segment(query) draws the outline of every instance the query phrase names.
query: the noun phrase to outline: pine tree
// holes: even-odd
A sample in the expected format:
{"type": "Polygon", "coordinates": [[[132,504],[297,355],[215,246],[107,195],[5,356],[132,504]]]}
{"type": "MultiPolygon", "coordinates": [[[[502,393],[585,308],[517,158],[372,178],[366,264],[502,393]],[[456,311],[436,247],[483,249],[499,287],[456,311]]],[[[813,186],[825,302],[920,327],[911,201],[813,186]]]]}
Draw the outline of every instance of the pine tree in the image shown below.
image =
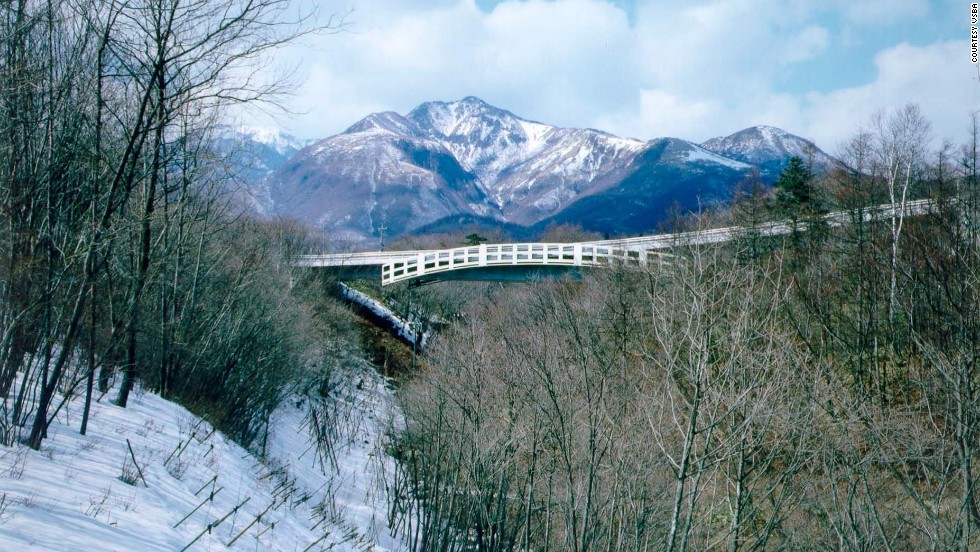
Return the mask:
{"type": "Polygon", "coordinates": [[[804,249],[803,230],[809,231],[810,236],[807,241],[812,244],[819,243],[826,237],[826,223],[822,216],[828,211],[815,184],[815,177],[809,164],[799,157],[793,156],[783,170],[776,184],[776,202],[779,213],[791,222],[791,245],[798,258],[804,249]]]}
{"type": "Polygon", "coordinates": [[[807,214],[813,211],[814,206],[813,181],[813,174],[810,168],[801,158],[793,156],[785,167],[776,183],[777,193],[777,202],[781,211],[792,220],[794,224],[807,214]]]}
{"type": "Polygon", "coordinates": [[[479,244],[489,241],[484,237],[476,233],[472,233],[467,235],[465,239],[465,245],[470,246],[477,245],[481,245],[479,244]]]}

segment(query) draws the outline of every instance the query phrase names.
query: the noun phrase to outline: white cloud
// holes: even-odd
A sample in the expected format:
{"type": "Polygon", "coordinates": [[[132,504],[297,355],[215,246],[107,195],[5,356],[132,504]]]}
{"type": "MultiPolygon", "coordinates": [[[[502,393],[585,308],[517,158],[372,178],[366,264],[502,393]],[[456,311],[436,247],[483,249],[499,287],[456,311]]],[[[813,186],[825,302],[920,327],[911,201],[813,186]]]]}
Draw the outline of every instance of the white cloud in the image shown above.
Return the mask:
{"type": "Polygon", "coordinates": [[[687,97],[680,97],[662,89],[645,89],[640,91],[638,109],[626,110],[601,118],[596,126],[605,129],[617,129],[617,133],[625,136],[646,138],[666,136],[700,140],[713,134],[718,119],[726,114],[726,109],[718,102],[710,100],[700,100],[687,97]]]}
{"type": "Polygon", "coordinates": [[[789,39],[789,45],[783,53],[781,57],[786,63],[790,63],[804,61],[814,58],[827,49],[829,42],[829,33],[826,28],[818,25],[811,25],[802,29],[793,37],[789,39]]]}
{"type": "Polygon", "coordinates": [[[830,93],[809,95],[801,115],[803,130],[820,144],[831,149],[866,124],[876,110],[891,110],[908,103],[919,103],[926,118],[932,122],[935,141],[951,139],[957,142],[965,142],[970,112],[980,109],[980,84],[976,66],[968,62],[969,46],[968,41],[950,41],[922,47],[900,44],[879,53],[876,57],[877,74],[874,80],[866,85],[837,90],[830,93]]]}
{"type": "Polygon", "coordinates": [[[814,57],[827,47],[828,31],[811,20],[811,13],[800,3],[771,0],[714,0],[707,2],[685,3],[678,7],[651,4],[639,9],[637,31],[647,66],[647,77],[657,86],[665,86],[675,91],[696,94],[715,93],[722,88],[730,93],[742,93],[768,86],[777,72],[788,64],[814,57]]]}
{"type": "MultiPolygon", "coordinates": [[[[424,4],[386,0],[357,0],[349,32],[324,38],[317,49],[296,50],[305,56],[306,84],[299,89],[295,108],[306,113],[288,125],[302,136],[320,137],[339,132],[369,113],[385,109],[406,112],[423,101],[475,95],[522,116],[563,126],[587,126],[644,139],[672,135],[699,141],[756,124],[772,124],[806,136],[831,150],[875,110],[918,101],[940,136],[955,136],[967,111],[979,108],[975,67],[966,62],[969,46],[962,41],[922,46],[897,45],[880,52],[865,85],[819,94],[792,94],[779,90],[778,79],[805,70],[807,61],[841,53],[830,45],[843,32],[834,20],[872,26],[870,13],[882,7],[874,0],[817,6],[805,0],[704,0],[680,3],[670,0],[639,1],[631,16],[613,0],[507,0],[488,13],[480,10],[474,0],[425,0],[424,4]]],[[[904,18],[928,12],[921,0],[896,0],[881,9],[901,10],[904,18]]]]}
{"type": "MultiPolygon", "coordinates": [[[[633,37],[625,12],[607,2],[591,0],[504,2],[490,13],[481,12],[472,0],[463,0],[453,3],[443,2],[425,10],[395,12],[396,16],[382,19],[371,13],[368,22],[353,22],[352,32],[329,37],[321,59],[314,61],[306,85],[300,90],[298,104],[305,104],[312,116],[293,125],[302,133],[311,134],[326,126],[339,129],[368,114],[357,109],[371,103],[402,112],[423,101],[476,95],[522,115],[567,125],[581,124],[584,113],[621,102],[635,83],[630,55],[633,37]]],[[[365,10],[361,7],[354,12],[354,19],[365,10]]],[[[381,11],[376,0],[370,4],[381,11]]]]}

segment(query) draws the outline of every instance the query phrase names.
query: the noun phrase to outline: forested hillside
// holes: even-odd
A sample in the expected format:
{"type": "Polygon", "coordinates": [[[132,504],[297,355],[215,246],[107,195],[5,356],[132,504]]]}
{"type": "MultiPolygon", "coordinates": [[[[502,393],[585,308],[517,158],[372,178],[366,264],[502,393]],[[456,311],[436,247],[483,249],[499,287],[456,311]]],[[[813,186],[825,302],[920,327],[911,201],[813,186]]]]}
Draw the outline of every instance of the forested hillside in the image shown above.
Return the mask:
{"type": "Polygon", "coordinates": [[[250,104],[272,108],[291,83],[267,68],[267,52],[305,33],[329,31],[285,0],[23,1],[0,3],[0,510],[0,549],[17,550],[337,549],[380,549],[385,539],[383,430],[388,422],[385,383],[361,357],[357,330],[347,310],[331,297],[333,283],[314,273],[293,273],[289,256],[324,247],[323,241],[293,222],[244,217],[236,188],[242,167],[227,141],[228,108],[250,104]]]}
{"type": "Polygon", "coordinates": [[[675,247],[669,260],[654,268],[599,270],[581,282],[543,282],[526,286],[490,287],[466,304],[457,324],[435,342],[424,371],[400,392],[408,424],[395,449],[401,468],[394,499],[415,550],[703,550],[714,549],[967,550],[979,546],[977,490],[980,455],[980,205],[977,143],[928,151],[928,124],[913,105],[873,119],[845,148],[846,168],[819,179],[797,158],[784,171],[773,194],[749,180],[732,208],[686,221],[693,226],[743,224],[750,229],[731,244],[675,247]],[[872,217],[871,206],[915,197],[934,198],[935,211],[922,217],[872,217]],[[798,231],[781,238],[764,238],[751,231],[752,224],[775,218],[792,220],[798,231]],[[854,208],[851,224],[833,228],[818,222],[821,212],[854,208]]]}
{"type": "Polygon", "coordinates": [[[229,176],[214,146],[230,107],[254,102],[272,106],[289,82],[270,72],[264,56],[276,47],[306,33],[326,30],[282,1],[199,0],[194,2],[74,0],[63,2],[25,0],[0,4],[0,236],[0,397],[0,444],[24,442],[36,450],[42,445],[49,422],[67,400],[86,402],[79,430],[85,434],[93,393],[106,393],[115,377],[121,382],[113,401],[124,408],[136,381],[191,408],[246,447],[256,442],[273,409],[300,377],[296,370],[320,363],[308,341],[315,333],[308,298],[299,290],[291,293],[286,257],[306,240],[304,231],[282,222],[256,222],[243,217],[229,199],[229,176]]]}

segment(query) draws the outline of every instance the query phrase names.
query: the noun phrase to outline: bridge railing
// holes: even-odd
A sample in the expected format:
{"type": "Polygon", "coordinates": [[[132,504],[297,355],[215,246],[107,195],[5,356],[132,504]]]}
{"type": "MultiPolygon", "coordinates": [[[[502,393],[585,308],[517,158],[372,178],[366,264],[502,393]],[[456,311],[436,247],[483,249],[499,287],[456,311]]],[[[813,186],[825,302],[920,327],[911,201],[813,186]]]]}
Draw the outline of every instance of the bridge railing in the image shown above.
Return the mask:
{"type": "MultiPolygon", "coordinates": [[[[789,234],[794,231],[794,224],[787,220],[761,222],[754,226],[736,226],[694,230],[669,234],[664,234],[588,242],[598,245],[606,245],[622,249],[667,249],[678,246],[695,244],[700,245],[730,241],[751,232],[755,232],[762,236],[776,236],[789,234]]],[[[833,228],[853,222],[858,216],[865,221],[886,219],[894,215],[917,216],[927,214],[935,209],[935,202],[929,199],[907,200],[902,204],[889,204],[875,205],[859,209],[829,212],[823,216],[824,222],[833,228]]],[[[795,229],[799,231],[807,231],[807,222],[799,222],[795,229]]]]}
{"type": "Polygon", "coordinates": [[[382,284],[386,285],[400,281],[456,270],[468,268],[523,265],[530,266],[598,266],[617,261],[645,266],[652,257],[661,257],[662,253],[629,250],[603,245],[584,243],[510,243],[460,247],[451,249],[421,252],[411,258],[395,260],[382,265],[382,284]]]}
{"type": "Polygon", "coordinates": [[[391,252],[358,252],[319,254],[298,255],[291,258],[291,265],[301,267],[332,267],[377,266],[387,262],[417,255],[423,251],[395,251],[391,252]]]}
{"type": "MultiPolygon", "coordinates": [[[[684,245],[717,243],[732,240],[751,231],[762,236],[777,236],[808,229],[805,222],[795,224],[785,220],[768,222],[751,227],[727,227],[631,238],[574,243],[531,243],[487,244],[432,251],[409,251],[375,252],[298,256],[291,259],[295,266],[318,267],[366,267],[381,266],[383,285],[453,270],[480,267],[533,265],[540,266],[600,266],[617,260],[629,264],[646,265],[653,259],[667,254],[656,251],[684,245]]],[[[935,208],[932,200],[912,200],[897,204],[885,204],[852,211],[837,211],[824,215],[824,221],[831,226],[846,224],[858,218],[865,220],[881,220],[902,213],[906,215],[923,215],[935,208]]]]}

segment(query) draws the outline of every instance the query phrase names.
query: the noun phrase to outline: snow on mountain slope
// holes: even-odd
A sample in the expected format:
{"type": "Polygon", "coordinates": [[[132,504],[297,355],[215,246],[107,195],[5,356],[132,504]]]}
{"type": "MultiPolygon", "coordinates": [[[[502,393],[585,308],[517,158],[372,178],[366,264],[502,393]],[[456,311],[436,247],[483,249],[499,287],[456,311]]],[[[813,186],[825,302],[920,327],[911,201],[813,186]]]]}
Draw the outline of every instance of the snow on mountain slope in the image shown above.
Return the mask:
{"type": "Polygon", "coordinates": [[[275,128],[241,126],[237,127],[219,126],[213,144],[214,152],[223,157],[228,175],[228,187],[241,204],[262,216],[272,216],[276,210],[272,189],[266,177],[283,164],[305,146],[306,142],[275,128]]]}
{"type": "Polygon", "coordinates": [[[520,118],[509,112],[492,106],[477,98],[468,97],[456,102],[430,102],[420,105],[407,116],[428,136],[443,143],[460,162],[463,167],[477,175],[481,186],[507,219],[522,223],[532,223],[552,213],[581,193],[589,191],[626,167],[631,158],[645,146],[642,141],[621,138],[595,130],[559,128],[520,118]]]}
{"type": "Polygon", "coordinates": [[[382,450],[385,423],[393,418],[393,402],[383,380],[367,366],[353,367],[334,409],[342,426],[335,447],[336,463],[327,462],[311,442],[307,416],[311,401],[295,395],[274,413],[266,460],[260,461],[184,409],[151,393],[136,393],[125,410],[109,404],[108,396],[95,403],[87,437],[78,434],[80,399],[61,410],[39,452],[21,446],[0,448],[0,551],[151,551],[204,550],[302,550],[381,551],[403,549],[387,532],[385,478],[391,475],[392,461],[382,450]]]}
{"type": "Polygon", "coordinates": [[[711,152],[699,146],[692,144],[692,147],[686,154],[685,160],[690,163],[712,163],[725,166],[737,170],[747,170],[751,168],[749,164],[733,160],[711,152]]]}
{"type": "Polygon", "coordinates": [[[235,130],[240,136],[255,143],[266,145],[281,155],[288,158],[307,145],[310,141],[300,139],[277,128],[257,126],[239,126],[235,130]]]}
{"type": "Polygon", "coordinates": [[[589,129],[557,129],[538,155],[502,175],[497,190],[498,197],[513,220],[525,224],[532,224],[543,218],[556,213],[579,197],[598,192],[621,180],[630,170],[633,159],[645,147],[644,143],[634,140],[624,139],[589,129]]]}
{"type": "Polygon", "coordinates": [[[592,194],[584,194],[556,214],[537,223],[536,228],[543,228],[551,224],[583,224],[578,221],[588,221],[585,228],[610,236],[637,235],[656,231],[658,224],[675,205],[682,210],[693,210],[730,199],[733,187],[743,179],[752,166],[707,151],[696,144],[677,138],[660,138],[648,142],[632,161],[630,170],[607,188],[592,194]]]}
{"type": "Polygon", "coordinates": [[[399,135],[404,137],[419,138],[423,134],[420,128],[412,121],[394,112],[382,112],[369,115],[346,130],[340,136],[353,136],[383,134],[399,135]]]}
{"type": "Polygon", "coordinates": [[[761,125],[744,129],[725,137],[719,137],[708,140],[702,144],[703,148],[720,155],[741,161],[761,166],[763,170],[780,169],[792,157],[798,157],[805,160],[812,160],[817,168],[828,168],[836,164],[835,160],[817,148],[812,142],[775,127],[761,125]]]}
{"type": "Polygon", "coordinates": [[[341,134],[323,140],[300,152],[274,173],[274,199],[283,212],[312,222],[317,226],[354,241],[369,241],[382,225],[393,235],[411,231],[435,220],[454,215],[496,215],[473,174],[464,168],[441,142],[426,136],[413,122],[393,113],[381,113],[367,117],[341,134]]]}
{"type": "Polygon", "coordinates": [[[705,199],[724,202],[749,168],[758,168],[765,181],[774,181],[791,155],[810,155],[818,167],[833,160],[804,139],[772,127],[754,127],[698,145],[684,140],[660,138],[644,142],[591,129],[560,128],[525,119],[473,97],[451,102],[437,101],[423,103],[405,115],[389,112],[371,114],[344,131],[301,151],[271,174],[267,184],[277,213],[304,219],[363,250],[378,242],[381,227],[388,238],[429,228],[454,233],[467,220],[499,221],[529,227],[558,220],[598,231],[594,220],[629,216],[630,227],[615,227],[616,232],[638,232],[655,229],[663,216],[664,191],[690,199],[692,190],[705,199]],[[560,214],[576,203],[601,194],[612,194],[607,200],[592,199],[570,212],[580,214],[570,218],[560,214]]]}
{"type": "Polygon", "coordinates": [[[422,132],[446,145],[464,167],[476,174],[488,192],[495,196],[495,184],[501,172],[534,156],[547,144],[548,139],[555,131],[554,127],[522,119],[507,111],[496,108],[474,97],[468,97],[456,102],[427,102],[414,109],[407,117],[416,123],[422,132]]]}

